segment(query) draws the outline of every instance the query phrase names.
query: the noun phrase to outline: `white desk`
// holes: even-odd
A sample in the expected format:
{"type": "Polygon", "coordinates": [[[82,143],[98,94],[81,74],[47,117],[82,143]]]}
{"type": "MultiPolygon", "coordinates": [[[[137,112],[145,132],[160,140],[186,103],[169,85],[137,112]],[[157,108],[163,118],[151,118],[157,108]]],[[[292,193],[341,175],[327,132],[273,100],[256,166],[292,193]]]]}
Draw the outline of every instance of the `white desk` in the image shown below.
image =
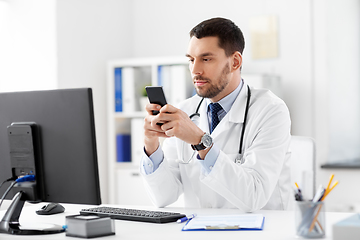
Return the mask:
{"type": "MultiPolygon", "coordinates": [[[[104,237],[100,239],[134,239],[138,240],[140,239],[151,240],[155,239],[159,240],[163,239],[180,240],[198,240],[202,239],[206,240],[241,239],[275,239],[279,240],[286,239],[300,239],[295,236],[294,217],[294,212],[290,211],[263,211],[256,212],[263,214],[265,218],[264,230],[260,231],[204,231],[186,232],[180,231],[185,223],[180,224],[176,223],[158,224],[127,221],[115,220],[116,230],[116,235],[104,237]]],[[[34,210],[38,210],[44,204],[37,204],[24,207],[20,219],[20,223],[30,222],[37,223],[52,223],[61,225],[65,225],[65,216],[78,214],[81,209],[90,206],[82,205],[73,205],[63,204],[66,209],[64,213],[48,216],[37,216],[34,210]]],[[[206,215],[243,214],[237,210],[231,209],[196,209],[168,208],[160,209],[145,207],[123,206],[121,207],[155,210],[180,212],[186,214],[196,213],[199,215],[206,215]]],[[[353,214],[354,213],[338,213],[326,212],[326,237],[322,239],[332,239],[332,227],[333,223],[337,222],[353,214]]],[[[14,235],[0,234],[0,239],[81,239],[79,238],[66,237],[64,233],[58,234],[39,236],[18,236],[14,235]]],[[[1,218],[5,211],[4,209],[0,214],[1,218]]]]}

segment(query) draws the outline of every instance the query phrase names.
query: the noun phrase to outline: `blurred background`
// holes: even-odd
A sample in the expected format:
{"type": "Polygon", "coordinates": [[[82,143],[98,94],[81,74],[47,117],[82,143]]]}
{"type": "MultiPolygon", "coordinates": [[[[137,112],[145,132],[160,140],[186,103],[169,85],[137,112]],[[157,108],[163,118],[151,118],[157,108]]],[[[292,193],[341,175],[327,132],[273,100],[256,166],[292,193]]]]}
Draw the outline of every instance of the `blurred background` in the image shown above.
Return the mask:
{"type": "Polygon", "coordinates": [[[183,0],[179,1],[159,0],[0,0],[0,92],[64,88],[93,87],[97,141],[102,197],[104,203],[108,203],[109,183],[108,175],[107,128],[107,65],[109,61],[133,58],[141,58],[185,56],[191,28],[206,19],[219,16],[231,19],[240,27],[244,34],[246,44],[243,56],[243,74],[255,74],[277,76],[281,81],[281,98],[286,102],[291,114],[293,135],[309,136],[315,139],[317,148],[316,163],[316,183],[326,185],[330,174],[334,173],[340,184],[327,199],[327,211],[360,211],[360,196],[357,185],[360,180],[360,168],[336,169],[321,168],[325,163],[360,159],[360,0],[221,0],[183,0]]]}

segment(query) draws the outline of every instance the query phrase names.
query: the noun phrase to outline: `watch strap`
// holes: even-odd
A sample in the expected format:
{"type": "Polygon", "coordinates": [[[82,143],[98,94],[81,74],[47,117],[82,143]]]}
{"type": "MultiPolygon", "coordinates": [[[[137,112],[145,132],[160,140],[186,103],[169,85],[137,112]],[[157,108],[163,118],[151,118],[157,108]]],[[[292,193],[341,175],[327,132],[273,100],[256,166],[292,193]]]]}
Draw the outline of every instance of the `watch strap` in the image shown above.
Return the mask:
{"type": "Polygon", "coordinates": [[[191,145],[192,149],[198,151],[206,149],[206,148],[203,143],[202,143],[195,145],[191,145]]]}

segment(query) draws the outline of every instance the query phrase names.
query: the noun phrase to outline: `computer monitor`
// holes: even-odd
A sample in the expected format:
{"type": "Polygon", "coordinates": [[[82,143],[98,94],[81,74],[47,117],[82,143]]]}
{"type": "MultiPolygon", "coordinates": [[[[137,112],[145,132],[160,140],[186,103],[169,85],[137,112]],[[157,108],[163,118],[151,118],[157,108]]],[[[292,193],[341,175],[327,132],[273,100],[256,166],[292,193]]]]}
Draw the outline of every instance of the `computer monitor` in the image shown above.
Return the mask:
{"type": "MultiPolygon", "coordinates": [[[[96,144],[92,89],[88,88],[81,89],[68,89],[22,92],[0,93],[0,183],[11,177],[29,174],[35,174],[35,181],[25,184],[23,190],[19,184],[14,186],[13,191],[7,195],[7,199],[15,198],[8,211],[8,219],[3,219],[0,224],[0,232],[16,234],[32,234],[53,233],[59,230],[28,230],[21,229],[21,225],[11,223],[19,217],[24,201],[88,204],[101,204],[96,144]],[[33,135],[30,139],[21,134],[28,134],[33,135]],[[33,144],[33,148],[26,146],[29,142],[33,144]],[[14,133],[19,135],[14,138],[14,133]],[[33,162],[36,166],[34,169],[33,162]]],[[[10,183],[2,185],[0,192],[0,198],[4,194],[10,183]]]]}

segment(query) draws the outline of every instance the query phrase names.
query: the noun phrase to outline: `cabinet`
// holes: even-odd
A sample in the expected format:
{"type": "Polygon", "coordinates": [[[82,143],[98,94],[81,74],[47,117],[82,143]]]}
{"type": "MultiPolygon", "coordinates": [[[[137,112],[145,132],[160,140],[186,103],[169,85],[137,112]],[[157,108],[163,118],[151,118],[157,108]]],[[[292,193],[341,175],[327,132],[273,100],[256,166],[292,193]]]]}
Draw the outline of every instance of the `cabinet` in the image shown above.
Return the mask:
{"type": "Polygon", "coordinates": [[[163,86],[168,103],[176,106],[181,101],[191,96],[195,93],[188,68],[188,61],[186,57],[167,57],[165,58],[156,58],[126,59],[110,61],[107,66],[107,93],[108,101],[107,108],[108,125],[107,123],[108,147],[108,159],[109,203],[116,204],[151,205],[150,201],[145,191],[139,171],[139,164],[141,156],[143,152],[143,120],[146,114],[142,100],[142,95],[145,86],[163,86]],[[123,142],[117,146],[119,139],[130,142],[131,149],[120,150],[120,148],[128,145],[123,142]],[[117,138],[122,135],[125,136],[130,136],[130,140],[126,138],[117,138]],[[130,156],[124,153],[128,150],[130,151],[130,156]],[[118,162],[118,160],[128,162],[118,162]]]}

